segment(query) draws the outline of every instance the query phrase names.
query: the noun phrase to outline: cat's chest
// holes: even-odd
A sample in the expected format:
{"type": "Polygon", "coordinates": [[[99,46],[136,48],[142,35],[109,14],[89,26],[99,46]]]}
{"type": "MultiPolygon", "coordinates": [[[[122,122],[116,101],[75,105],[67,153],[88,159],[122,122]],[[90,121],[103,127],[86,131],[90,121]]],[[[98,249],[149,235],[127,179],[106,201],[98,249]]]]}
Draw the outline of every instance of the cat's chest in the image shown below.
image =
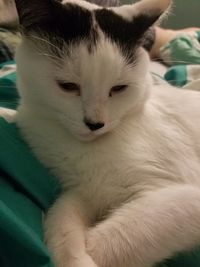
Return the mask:
{"type": "MultiPolygon", "coordinates": [[[[61,146],[56,145],[57,150],[57,155],[54,159],[50,156],[53,154],[50,148],[47,154],[47,149],[44,157],[42,158],[43,162],[49,167],[62,183],[64,189],[71,190],[78,190],[90,203],[94,202],[99,203],[100,209],[104,210],[108,207],[111,208],[133,197],[141,191],[145,190],[144,182],[138,174],[141,173],[145,158],[142,153],[146,154],[145,147],[140,156],[136,150],[142,150],[141,145],[137,144],[137,149],[135,143],[139,142],[127,136],[124,140],[121,135],[120,140],[113,136],[114,137],[108,140],[106,138],[97,144],[91,145],[89,142],[82,145],[78,143],[67,142],[61,146]]],[[[45,149],[42,149],[43,153],[45,149]]]]}
{"type": "Polygon", "coordinates": [[[50,169],[52,169],[61,180],[66,182],[71,179],[78,183],[96,182],[100,181],[104,183],[113,183],[117,184],[118,179],[123,181],[123,175],[121,174],[127,175],[129,171],[133,171],[139,158],[142,160],[142,157],[134,153],[134,144],[132,144],[126,140],[109,140],[111,141],[103,140],[97,144],[85,143],[74,143],[69,140],[61,145],[59,143],[52,147],[47,147],[47,144],[36,152],[50,169]]]}
{"type": "Polygon", "coordinates": [[[132,128],[131,125],[126,130],[124,129],[116,134],[111,134],[93,142],[77,142],[69,138],[62,140],[48,140],[51,137],[46,137],[45,142],[38,146],[37,153],[44,164],[48,166],[62,182],[64,186],[83,186],[87,188],[87,185],[101,189],[105,191],[111,187],[121,191],[129,189],[134,191],[134,188],[140,187],[142,188],[147,185],[151,187],[152,185],[162,183],[163,180],[167,180],[179,179],[183,175],[191,176],[190,169],[190,161],[196,162],[194,151],[186,136],[181,136],[181,129],[177,128],[171,129],[168,134],[166,127],[163,131],[152,130],[148,127],[144,129],[139,127],[135,131],[135,124],[132,128]]]}
{"type": "Polygon", "coordinates": [[[37,119],[37,123],[40,127],[34,128],[30,125],[30,120],[26,121],[23,134],[39,159],[43,163],[57,176],[65,187],[78,186],[82,186],[86,188],[97,188],[103,192],[114,188],[118,192],[128,188],[132,192],[141,188],[156,186],[167,180],[172,181],[178,181],[191,178],[199,173],[199,160],[196,155],[193,140],[189,134],[185,131],[184,127],[175,121],[170,117],[162,116],[157,112],[150,112],[148,109],[145,115],[134,119],[125,120],[115,131],[109,133],[91,142],[80,142],[66,132],[53,124],[48,124],[44,121],[37,119]]]}

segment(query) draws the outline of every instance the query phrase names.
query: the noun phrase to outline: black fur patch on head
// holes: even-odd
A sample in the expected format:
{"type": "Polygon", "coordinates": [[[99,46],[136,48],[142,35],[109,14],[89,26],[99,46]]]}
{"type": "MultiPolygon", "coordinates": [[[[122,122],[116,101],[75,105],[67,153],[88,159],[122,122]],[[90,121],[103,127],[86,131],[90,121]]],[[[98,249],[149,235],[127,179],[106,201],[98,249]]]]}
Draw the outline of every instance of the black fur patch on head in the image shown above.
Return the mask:
{"type": "Polygon", "coordinates": [[[51,14],[44,20],[35,24],[33,28],[29,29],[32,30],[41,32],[42,31],[46,33],[51,36],[56,36],[62,38],[66,42],[72,42],[79,39],[85,39],[89,38],[91,32],[92,24],[92,18],[91,14],[88,10],[84,9],[79,6],[71,4],[65,5],[67,6],[55,5],[55,10],[51,10],[51,14]]]}
{"type": "Polygon", "coordinates": [[[129,62],[134,61],[134,49],[141,45],[144,34],[148,29],[159,17],[154,17],[146,15],[140,14],[139,16],[133,17],[132,21],[129,21],[114,12],[115,11],[104,9],[100,9],[95,11],[96,19],[100,27],[104,34],[118,45],[125,56],[129,62]]]}
{"type": "Polygon", "coordinates": [[[27,7],[23,0],[18,0],[18,10],[21,27],[23,34],[31,37],[32,32],[33,33],[42,37],[43,38],[48,38],[49,41],[60,48],[65,44],[69,44],[83,40],[90,41],[90,47],[95,44],[98,36],[96,31],[94,30],[93,25],[92,13],[88,10],[77,5],[69,3],[63,5],[57,1],[49,0],[42,0],[42,4],[31,4],[27,7]]]}
{"type": "MultiPolygon", "coordinates": [[[[144,34],[151,25],[156,21],[158,17],[152,16],[145,14],[141,14],[135,17],[130,21],[127,20],[113,11],[108,9],[102,8],[91,11],[76,4],[70,3],[63,4],[58,0],[36,0],[32,1],[22,0],[15,0],[18,12],[23,34],[31,38],[33,35],[41,37],[41,43],[44,39],[48,40],[42,44],[48,45],[51,50],[57,47],[59,49],[52,52],[62,51],[63,46],[69,45],[81,42],[83,40],[85,41],[89,52],[92,52],[95,47],[99,37],[98,32],[99,27],[108,39],[109,38],[118,45],[128,62],[132,63],[135,60],[134,55],[134,50],[140,45],[141,45],[144,34]]],[[[37,42],[35,39],[34,44],[37,42]]]]}

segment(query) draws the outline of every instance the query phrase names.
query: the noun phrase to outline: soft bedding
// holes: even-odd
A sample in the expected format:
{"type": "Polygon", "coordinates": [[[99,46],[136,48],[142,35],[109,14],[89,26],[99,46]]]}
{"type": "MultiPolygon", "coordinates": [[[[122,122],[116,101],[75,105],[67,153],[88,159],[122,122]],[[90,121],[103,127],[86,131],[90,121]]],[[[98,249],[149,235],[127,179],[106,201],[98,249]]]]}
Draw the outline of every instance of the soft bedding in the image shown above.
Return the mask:
{"type": "Polygon", "coordinates": [[[165,65],[169,66],[169,67],[164,75],[164,78],[173,85],[184,88],[195,90],[200,90],[200,31],[194,31],[185,33],[183,32],[179,34],[169,42],[163,46],[160,50],[160,56],[162,60],[165,65]]]}

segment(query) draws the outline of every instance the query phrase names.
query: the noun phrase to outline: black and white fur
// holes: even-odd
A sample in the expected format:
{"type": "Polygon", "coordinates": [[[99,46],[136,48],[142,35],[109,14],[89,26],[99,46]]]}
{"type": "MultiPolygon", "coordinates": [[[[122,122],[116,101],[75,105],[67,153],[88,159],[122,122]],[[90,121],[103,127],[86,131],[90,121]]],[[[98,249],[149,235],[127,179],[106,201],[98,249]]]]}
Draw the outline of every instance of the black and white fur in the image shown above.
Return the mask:
{"type": "Polygon", "coordinates": [[[150,267],[180,251],[187,250],[200,243],[200,137],[200,94],[196,92],[183,91],[167,86],[153,84],[149,69],[149,57],[142,47],[143,39],[150,26],[168,9],[171,0],[143,0],[134,4],[107,9],[79,0],[54,1],[50,0],[16,0],[23,36],[23,40],[18,50],[16,58],[18,67],[18,86],[21,97],[21,102],[15,119],[23,135],[36,155],[60,180],[63,190],[61,195],[50,209],[45,224],[45,237],[56,267],[150,267]]]}

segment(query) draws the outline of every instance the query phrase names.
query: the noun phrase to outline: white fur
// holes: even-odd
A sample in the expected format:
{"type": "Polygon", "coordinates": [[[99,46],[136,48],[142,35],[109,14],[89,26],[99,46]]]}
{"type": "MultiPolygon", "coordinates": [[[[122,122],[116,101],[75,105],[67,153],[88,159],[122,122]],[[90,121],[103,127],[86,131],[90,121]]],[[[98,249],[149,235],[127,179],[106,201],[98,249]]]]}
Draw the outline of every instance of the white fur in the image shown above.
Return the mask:
{"type": "Polygon", "coordinates": [[[189,249],[200,243],[200,231],[199,227],[200,217],[200,96],[199,92],[183,91],[164,85],[154,85],[149,74],[149,60],[145,52],[140,48],[137,53],[137,65],[128,68],[121,54],[117,47],[106,39],[102,38],[94,54],[90,54],[83,43],[72,48],[70,58],[66,54],[62,65],[55,65],[50,58],[35,52],[25,39],[17,51],[18,75],[18,87],[22,98],[16,120],[24,136],[37,156],[61,181],[63,188],[63,193],[49,211],[45,225],[45,235],[47,244],[52,253],[56,267],[150,267],[164,259],[173,256],[176,252],[189,249]],[[56,85],[55,78],[77,83],[81,86],[81,95],[64,92],[56,85]],[[95,121],[103,121],[106,126],[92,133],[83,122],[84,115],[95,121]],[[130,85],[127,90],[109,97],[111,87],[122,83],[130,85]]]}
{"type": "Polygon", "coordinates": [[[0,117],[4,118],[7,122],[10,122],[8,123],[14,122],[14,118],[16,114],[16,111],[11,109],[0,107],[0,117]]]}

